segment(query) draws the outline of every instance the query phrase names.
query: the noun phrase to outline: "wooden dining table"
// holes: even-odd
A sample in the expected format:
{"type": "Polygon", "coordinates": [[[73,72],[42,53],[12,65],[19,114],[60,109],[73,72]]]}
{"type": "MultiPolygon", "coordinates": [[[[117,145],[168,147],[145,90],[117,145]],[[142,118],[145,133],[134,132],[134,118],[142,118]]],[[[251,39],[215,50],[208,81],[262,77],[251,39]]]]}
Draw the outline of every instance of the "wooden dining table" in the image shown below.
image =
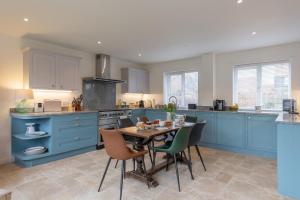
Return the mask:
{"type": "MultiPolygon", "coordinates": [[[[189,123],[185,122],[182,126],[174,126],[174,125],[166,127],[160,127],[142,130],[138,130],[138,128],[134,126],[130,127],[122,128],[118,129],[121,134],[133,137],[137,140],[136,141],[134,145],[133,144],[135,150],[139,151],[144,150],[144,146],[151,142],[154,138],[158,136],[165,135],[171,132],[176,132],[183,126],[192,126],[195,124],[193,123],[189,123]]],[[[149,183],[151,187],[155,187],[159,185],[157,181],[153,178],[153,174],[167,167],[167,163],[166,161],[156,164],[149,169],[148,169],[146,173],[143,167],[143,165],[142,158],[138,158],[136,161],[137,165],[136,169],[134,169],[131,171],[126,172],[125,177],[130,177],[135,178],[145,183],[149,183]]],[[[169,164],[173,162],[173,158],[169,159],[169,164]]]]}

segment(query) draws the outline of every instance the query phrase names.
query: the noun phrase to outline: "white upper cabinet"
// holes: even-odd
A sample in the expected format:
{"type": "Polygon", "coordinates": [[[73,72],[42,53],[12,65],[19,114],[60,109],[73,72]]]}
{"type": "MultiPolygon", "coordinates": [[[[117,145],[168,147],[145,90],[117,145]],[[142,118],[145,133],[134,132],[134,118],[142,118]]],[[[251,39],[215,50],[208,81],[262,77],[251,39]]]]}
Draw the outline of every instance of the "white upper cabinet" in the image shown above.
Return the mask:
{"type": "Polygon", "coordinates": [[[33,89],[41,89],[64,90],[78,90],[80,81],[79,76],[79,72],[80,58],[62,55],[48,52],[41,50],[28,50],[23,53],[24,77],[24,86],[33,89]]]}
{"type": "Polygon", "coordinates": [[[142,69],[130,68],[124,68],[122,69],[121,70],[122,77],[121,79],[126,81],[126,83],[122,84],[122,93],[145,93],[145,94],[149,93],[149,75],[148,71],[142,69]]]}
{"type": "Polygon", "coordinates": [[[56,74],[57,80],[56,78],[57,83],[57,87],[62,90],[76,90],[78,89],[79,77],[78,73],[79,69],[79,60],[76,58],[64,56],[57,56],[56,63],[56,74]]]}

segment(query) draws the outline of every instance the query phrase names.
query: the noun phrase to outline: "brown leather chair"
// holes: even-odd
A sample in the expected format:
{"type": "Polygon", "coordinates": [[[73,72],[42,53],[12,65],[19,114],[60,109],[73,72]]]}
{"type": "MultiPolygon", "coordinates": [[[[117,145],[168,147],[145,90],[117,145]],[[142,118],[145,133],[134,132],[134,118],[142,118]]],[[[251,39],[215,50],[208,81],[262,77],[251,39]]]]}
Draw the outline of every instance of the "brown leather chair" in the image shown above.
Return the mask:
{"type": "MultiPolygon", "coordinates": [[[[125,172],[126,160],[135,159],[139,157],[142,157],[143,166],[146,173],[146,169],[144,160],[144,156],[147,152],[147,150],[140,151],[136,151],[132,149],[127,146],[124,139],[118,130],[110,130],[100,129],[100,133],[101,133],[103,139],[106,152],[108,154],[109,158],[103,175],[100,184],[98,191],[99,192],[103,183],[105,177],[109,166],[112,159],[122,160],[121,174],[120,189],[120,200],[122,199],[123,180],[125,176],[125,172]]],[[[148,182],[148,186],[149,188],[149,184],[148,182]]]]}

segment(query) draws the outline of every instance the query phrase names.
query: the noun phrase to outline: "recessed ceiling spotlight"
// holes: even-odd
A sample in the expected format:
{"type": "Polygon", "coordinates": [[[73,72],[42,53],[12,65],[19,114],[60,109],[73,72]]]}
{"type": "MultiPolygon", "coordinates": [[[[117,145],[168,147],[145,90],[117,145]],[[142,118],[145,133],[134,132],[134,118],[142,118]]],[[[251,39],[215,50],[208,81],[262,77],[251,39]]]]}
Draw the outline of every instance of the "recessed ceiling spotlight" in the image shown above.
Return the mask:
{"type": "Polygon", "coordinates": [[[258,33],[256,32],[252,32],[252,35],[256,35],[258,33]]]}
{"type": "Polygon", "coordinates": [[[27,18],[22,19],[25,21],[23,22],[29,22],[29,19],[27,18]]]}
{"type": "Polygon", "coordinates": [[[97,41],[98,46],[99,45],[103,43],[101,41],[97,41]]]}
{"type": "Polygon", "coordinates": [[[237,0],[238,5],[239,4],[243,3],[243,0],[237,0]]]}
{"type": "Polygon", "coordinates": [[[143,55],[140,53],[137,55],[140,57],[143,55]]]}

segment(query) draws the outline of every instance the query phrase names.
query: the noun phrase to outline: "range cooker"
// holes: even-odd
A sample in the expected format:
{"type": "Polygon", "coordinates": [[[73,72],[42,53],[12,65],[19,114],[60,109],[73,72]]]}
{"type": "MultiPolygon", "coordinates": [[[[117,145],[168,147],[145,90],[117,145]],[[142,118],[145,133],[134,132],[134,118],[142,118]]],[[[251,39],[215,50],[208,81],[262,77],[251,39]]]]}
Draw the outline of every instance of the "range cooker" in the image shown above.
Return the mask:
{"type": "MultiPolygon", "coordinates": [[[[119,109],[115,109],[117,110],[100,110],[98,116],[98,126],[100,130],[100,128],[109,129],[113,129],[117,128],[117,120],[121,118],[131,117],[132,115],[132,110],[128,109],[123,109],[125,110],[119,109]]],[[[98,136],[98,140],[97,149],[99,149],[103,148],[103,141],[100,134],[98,136]]]]}

